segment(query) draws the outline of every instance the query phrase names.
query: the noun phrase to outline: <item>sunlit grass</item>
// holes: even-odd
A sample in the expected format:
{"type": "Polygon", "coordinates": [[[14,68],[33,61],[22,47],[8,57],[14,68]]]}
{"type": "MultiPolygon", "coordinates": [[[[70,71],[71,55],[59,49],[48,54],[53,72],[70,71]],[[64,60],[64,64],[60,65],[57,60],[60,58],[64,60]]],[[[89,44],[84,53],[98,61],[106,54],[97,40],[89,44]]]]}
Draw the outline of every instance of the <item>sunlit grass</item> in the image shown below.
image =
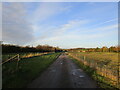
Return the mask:
{"type": "Polygon", "coordinates": [[[85,58],[91,60],[95,60],[95,61],[100,63],[98,64],[102,64],[103,63],[105,65],[115,65],[119,63],[117,63],[118,61],[118,53],[108,52],[81,52],[77,53],[79,52],[75,52],[72,54],[77,54],[77,56],[83,59],[84,59],[84,57],[85,55],[85,58]]]}
{"type": "Polygon", "coordinates": [[[12,57],[18,54],[20,55],[20,58],[27,58],[35,56],[43,55],[44,54],[48,54],[46,53],[34,53],[28,52],[30,53],[16,53],[4,54],[2,56],[2,60],[3,62],[12,57]]]}
{"type": "Polygon", "coordinates": [[[69,55],[76,59],[77,60],[76,62],[81,65],[81,67],[85,69],[85,72],[86,70],[89,74],[91,71],[92,70],[94,70],[94,71],[92,71],[92,76],[96,76],[93,78],[97,77],[96,79],[100,82],[101,82],[104,84],[99,83],[103,86],[104,85],[105,88],[105,84],[110,86],[112,85],[114,87],[120,87],[117,85],[118,79],[118,53],[110,52],[69,52],[69,55]],[[87,68],[85,67],[90,67],[88,68],[87,68]],[[88,69],[90,68],[91,68],[92,69],[88,69]],[[81,63],[83,64],[80,64],[81,63]],[[95,73],[94,72],[95,70],[95,73]]]}

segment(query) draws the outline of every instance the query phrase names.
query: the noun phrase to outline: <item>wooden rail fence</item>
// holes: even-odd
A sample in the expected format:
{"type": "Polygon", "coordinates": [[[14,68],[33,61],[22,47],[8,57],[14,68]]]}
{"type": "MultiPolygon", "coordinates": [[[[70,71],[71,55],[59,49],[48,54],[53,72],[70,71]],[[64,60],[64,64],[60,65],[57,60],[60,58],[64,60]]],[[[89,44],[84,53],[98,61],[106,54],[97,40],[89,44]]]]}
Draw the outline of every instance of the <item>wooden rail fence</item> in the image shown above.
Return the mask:
{"type": "Polygon", "coordinates": [[[1,63],[2,64],[3,64],[12,60],[16,60],[19,61],[20,59],[20,55],[18,54],[8,59],[1,63]]]}

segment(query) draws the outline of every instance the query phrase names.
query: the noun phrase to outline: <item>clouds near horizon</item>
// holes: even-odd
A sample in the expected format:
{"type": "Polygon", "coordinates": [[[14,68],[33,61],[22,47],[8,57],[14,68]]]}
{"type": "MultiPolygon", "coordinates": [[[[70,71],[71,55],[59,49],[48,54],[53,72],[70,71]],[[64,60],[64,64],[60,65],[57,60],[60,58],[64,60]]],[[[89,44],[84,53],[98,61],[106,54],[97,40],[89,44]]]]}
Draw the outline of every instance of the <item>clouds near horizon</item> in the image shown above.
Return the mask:
{"type": "Polygon", "coordinates": [[[24,5],[21,3],[4,3],[2,6],[3,10],[2,11],[2,27],[3,25],[2,30],[3,28],[2,33],[3,41],[6,43],[16,44],[20,45],[24,45],[27,42],[29,42],[33,40],[34,36],[31,34],[33,34],[33,30],[31,26],[31,25],[26,18],[27,16],[25,8],[24,10],[24,5]]]}
{"type": "Polygon", "coordinates": [[[94,47],[104,45],[108,46],[112,45],[116,45],[118,41],[117,36],[118,38],[117,32],[118,34],[117,27],[118,29],[117,20],[117,12],[116,7],[117,9],[117,3],[91,3],[93,4],[87,3],[56,3],[43,2],[39,3],[4,3],[3,6],[3,14],[2,12],[3,18],[2,24],[3,26],[3,41],[7,43],[22,45],[33,45],[35,46],[39,44],[47,44],[55,46],[58,46],[62,48],[81,47],[94,47]]]}

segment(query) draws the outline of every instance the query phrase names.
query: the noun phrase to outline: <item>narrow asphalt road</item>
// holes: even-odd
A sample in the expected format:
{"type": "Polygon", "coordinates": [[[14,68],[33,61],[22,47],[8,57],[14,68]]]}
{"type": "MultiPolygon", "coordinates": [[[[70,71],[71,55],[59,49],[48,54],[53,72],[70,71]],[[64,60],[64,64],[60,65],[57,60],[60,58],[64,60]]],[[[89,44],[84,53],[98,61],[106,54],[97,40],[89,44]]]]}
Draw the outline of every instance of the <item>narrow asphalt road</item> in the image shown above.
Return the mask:
{"type": "Polygon", "coordinates": [[[73,62],[66,54],[61,54],[57,60],[51,65],[50,66],[49,68],[40,75],[40,77],[39,77],[34,80],[29,84],[28,84],[27,88],[97,88],[97,85],[95,81],[90,78],[87,74],[74,63],[73,62]]]}

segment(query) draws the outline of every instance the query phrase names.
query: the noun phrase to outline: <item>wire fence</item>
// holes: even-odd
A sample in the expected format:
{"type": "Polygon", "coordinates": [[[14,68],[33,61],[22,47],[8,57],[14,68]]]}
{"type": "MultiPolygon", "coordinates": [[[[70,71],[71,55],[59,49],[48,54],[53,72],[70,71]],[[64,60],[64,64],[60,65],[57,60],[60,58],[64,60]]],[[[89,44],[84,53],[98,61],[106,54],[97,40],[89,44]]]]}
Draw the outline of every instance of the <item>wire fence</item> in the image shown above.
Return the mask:
{"type": "Polygon", "coordinates": [[[90,60],[87,56],[81,56],[78,54],[69,53],[69,55],[83,63],[84,65],[88,66],[97,72],[97,74],[98,74],[103,77],[105,77],[105,79],[103,80],[106,80],[101,82],[107,82],[108,83],[109,81],[109,85],[113,86],[117,88],[120,88],[120,63],[118,62],[114,63],[116,64],[110,65],[105,65],[94,60],[90,60]]]}

